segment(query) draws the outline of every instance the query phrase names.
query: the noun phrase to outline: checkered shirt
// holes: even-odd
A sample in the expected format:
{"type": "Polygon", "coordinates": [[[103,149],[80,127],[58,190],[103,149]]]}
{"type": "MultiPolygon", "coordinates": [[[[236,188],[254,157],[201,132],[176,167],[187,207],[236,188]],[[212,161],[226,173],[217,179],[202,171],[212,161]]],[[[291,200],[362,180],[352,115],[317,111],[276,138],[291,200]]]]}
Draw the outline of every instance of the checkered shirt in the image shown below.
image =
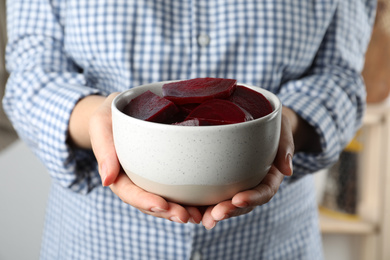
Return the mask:
{"type": "Polygon", "coordinates": [[[368,0],[314,0],[310,1],[290,0],[241,1],[237,0],[137,0],[13,0],[8,2],[7,16],[9,40],[6,53],[7,67],[11,74],[8,82],[3,105],[19,134],[46,166],[53,182],[49,200],[41,255],[42,259],[238,259],[323,259],[311,173],[332,164],[360,126],[365,106],[365,89],[360,73],[364,63],[364,55],[370,36],[376,3],[368,0]],[[119,200],[108,188],[101,186],[96,161],[91,151],[71,148],[67,142],[68,121],[73,108],[80,98],[93,94],[107,95],[115,91],[123,91],[138,85],[165,80],[186,79],[198,77],[236,78],[239,82],[261,87],[276,93],[284,105],[291,108],[315,128],[320,137],[322,148],[321,154],[297,153],[294,157],[294,176],[285,180],[279,191],[271,201],[248,214],[222,221],[211,232],[196,224],[180,224],[146,215],[119,200]]]}

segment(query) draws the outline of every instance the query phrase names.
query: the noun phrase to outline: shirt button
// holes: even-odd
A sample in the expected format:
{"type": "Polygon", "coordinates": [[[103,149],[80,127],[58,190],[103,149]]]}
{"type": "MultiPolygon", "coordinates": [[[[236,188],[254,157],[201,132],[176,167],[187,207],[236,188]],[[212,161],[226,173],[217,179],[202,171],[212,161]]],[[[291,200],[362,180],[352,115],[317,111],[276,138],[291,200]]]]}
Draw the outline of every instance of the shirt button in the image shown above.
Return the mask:
{"type": "Polygon", "coordinates": [[[202,256],[200,252],[199,251],[195,251],[192,256],[191,259],[192,260],[202,260],[202,256]]]}
{"type": "Polygon", "coordinates": [[[210,41],[210,39],[209,35],[205,34],[206,33],[201,33],[200,35],[199,33],[197,40],[198,40],[198,44],[203,47],[207,47],[205,46],[209,45],[210,41]]]}

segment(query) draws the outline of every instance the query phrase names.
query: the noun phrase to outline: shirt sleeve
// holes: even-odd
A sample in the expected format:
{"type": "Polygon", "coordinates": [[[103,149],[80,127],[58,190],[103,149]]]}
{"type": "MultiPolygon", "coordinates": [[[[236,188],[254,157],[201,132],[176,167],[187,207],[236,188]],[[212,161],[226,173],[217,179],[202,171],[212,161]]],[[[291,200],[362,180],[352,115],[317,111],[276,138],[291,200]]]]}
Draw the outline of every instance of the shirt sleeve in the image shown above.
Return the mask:
{"type": "Polygon", "coordinates": [[[286,82],[281,88],[279,97],[284,105],[294,110],[304,119],[313,126],[320,137],[322,152],[318,154],[298,153],[294,156],[294,176],[298,178],[304,174],[328,167],[337,161],[339,155],[361,125],[364,112],[366,95],[365,86],[360,73],[364,64],[364,56],[370,37],[376,8],[375,1],[338,1],[333,17],[310,69],[302,78],[286,82]]]}
{"type": "Polygon", "coordinates": [[[3,102],[4,108],[18,133],[45,165],[54,181],[77,192],[85,193],[101,182],[97,172],[96,160],[90,150],[73,149],[67,144],[68,132],[68,122],[72,111],[75,105],[82,97],[93,94],[98,94],[98,90],[90,87],[80,68],[69,58],[64,50],[64,31],[58,11],[60,7],[50,1],[36,0],[38,1],[14,0],[8,2],[7,10],[8,42],[6,53],[7,68],[10,73],[3,102]]]}

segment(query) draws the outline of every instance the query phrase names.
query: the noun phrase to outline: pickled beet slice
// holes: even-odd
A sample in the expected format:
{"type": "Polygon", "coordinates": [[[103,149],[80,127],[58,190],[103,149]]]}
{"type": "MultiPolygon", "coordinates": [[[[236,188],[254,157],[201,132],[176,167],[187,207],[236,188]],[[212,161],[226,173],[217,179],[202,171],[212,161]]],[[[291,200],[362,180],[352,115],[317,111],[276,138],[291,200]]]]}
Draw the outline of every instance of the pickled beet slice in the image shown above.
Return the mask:
{"type": "Polygon", "coordinates": [[[206,100],[211,99],[217,98],[222,99],[228,98],[233,92],[236,86],[237,81],[234,79],[212,78],[197,78],[188,80],[181,81],[164,84],[162,88],[163,92],[163,96],[167,99],[172,101],[177,105],[192,103],[201,103],[206,100]]]}
{"type": "Polygon", "coordinates": [[[133,99],[127,104],[123,110],[124,113],[128,115],[142,120],[161,123],[166,121],[174,116],[179,110],[176,105],[172,102],[164,98],[157,95],[150,91],[147,91],[133,99]]]}
{"type": "Polygon", "coordinates": [[[250,113],[253,117],[255,119],[262,117],[272,112],[273,109],[269,101],[260,93],[244,86],[237,85],[234,91],[228,100],[236,104],[244,109],[250,113]]]}
{"type": "Polygon", "coordinates": [[[184,104],[179,106],[179,108],[182,112],[184,114],[188,115],[198,106],[200,105],[197,103],[190,103],[188,104],[184,104]]]}
{"type": "Polygon", "coordinates": [[[200,125],[218,125],[239,123],[251,120],[254,118],[251,115],[242,109],[237,105],[227,100],[217,99],[212,99],[206,101],[202,103],[192,111],[185,120],[198,119],[200,125]]]}

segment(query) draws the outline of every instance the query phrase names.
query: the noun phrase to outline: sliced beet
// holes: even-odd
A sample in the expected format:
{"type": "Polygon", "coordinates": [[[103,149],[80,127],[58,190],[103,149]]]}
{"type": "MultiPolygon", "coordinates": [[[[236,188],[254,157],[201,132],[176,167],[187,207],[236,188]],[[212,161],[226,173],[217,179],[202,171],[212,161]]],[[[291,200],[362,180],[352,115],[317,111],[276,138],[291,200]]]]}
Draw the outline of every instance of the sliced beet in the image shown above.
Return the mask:
{"type": "Polygon", "coordinates": [[[228,98],[233,92],[236,86],[237,81],[234,79],[212,78],[197,78],[188,80],[181,81],[164,84],[162,88],[164,97],[173,102],[177,105],[192,103],[201,103],[206,100],[211,99],[217,98],[222,99],[228,98]]]}
{"type": "Polygon", "coordinates": [[[199,107],[199,104],[197,103],[188,103],[190,104],[185,104],[178,106],[180,110],[181,110],[183,114],[189,115],[198,105],[199,107]]]}
{"type": "Polygon", "coordinates": [[[234,91],[228,100],[229,100],[241,107],[250,113],[253,117],[255,119],[265,116],[273,111],[272,107],[269,101],[260,93],[244,86],[237,85],[234,91]]]}
{"type": "Polygon", "coordinates": [[[239,123],[251,120],[253,119],[250,114],[247,113],[237,105],[227,100],[217,99],[212,99],[206,101],[202,103],[192,111],[185,120],[198,119],[201,125],[218,125],[239,123]]]}
{"type": "Polygon", "coordinates": [[[123,110],[123,112],[128,115],[142,120],[161,123],[166,121],[174,116],[179,110],[177,106],[172,102],[164,98],[157,95],[150,91],[147,91],[142,94],[131,100],[128,105],[127,104],[123,110]]]}
{"type": "Polygon", "coordinates": [[[178,112],[173,115],[173,116],[168,118],[162,122],[160,123],[167,124],[174,124],[179,123],[185,120],[188,115],[188,113],[183,112],[178,106],[178,112]]]}

